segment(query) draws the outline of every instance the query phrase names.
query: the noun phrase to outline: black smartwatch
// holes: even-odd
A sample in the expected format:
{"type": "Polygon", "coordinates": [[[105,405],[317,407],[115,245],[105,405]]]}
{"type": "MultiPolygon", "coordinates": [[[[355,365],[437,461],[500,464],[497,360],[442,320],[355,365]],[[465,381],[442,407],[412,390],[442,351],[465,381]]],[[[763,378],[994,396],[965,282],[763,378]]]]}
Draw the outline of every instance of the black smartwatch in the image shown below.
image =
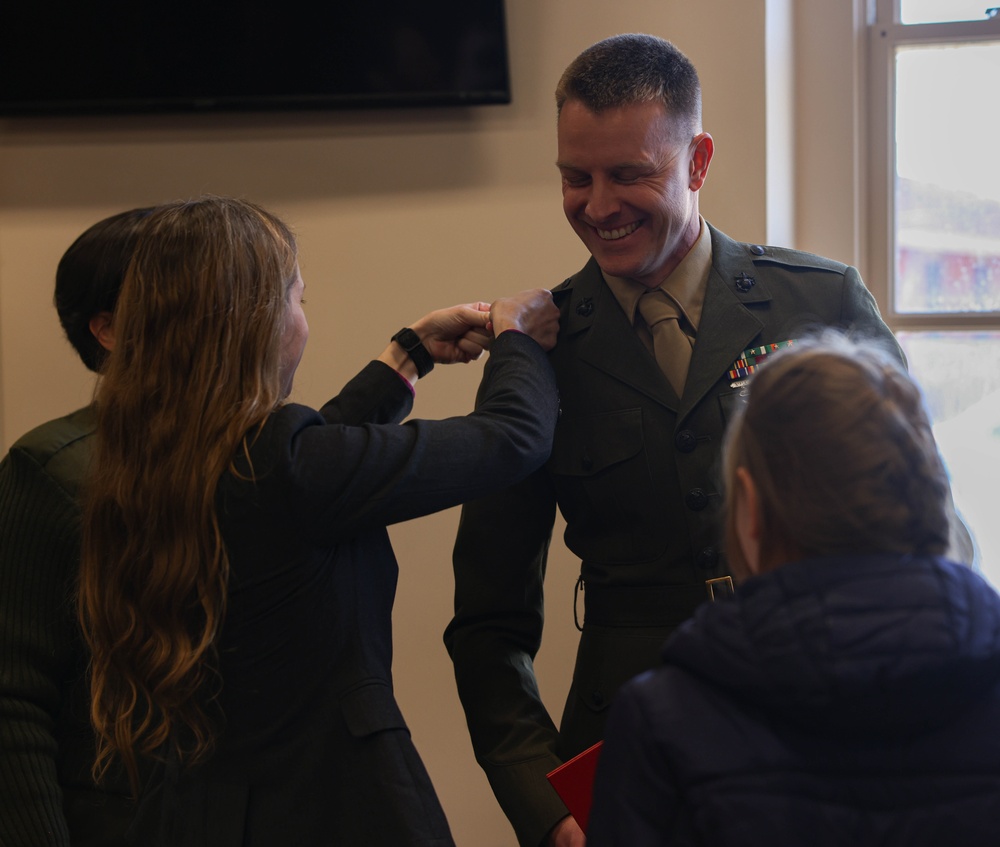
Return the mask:
{"type": "Polygon", "coordinates": [[[412,329],[404,327],[391,337],[391,341],[396,342],[407,354],[416,367],[418,376],[422,378],[432,371],[434,364],[433,358],[412,329]]]}

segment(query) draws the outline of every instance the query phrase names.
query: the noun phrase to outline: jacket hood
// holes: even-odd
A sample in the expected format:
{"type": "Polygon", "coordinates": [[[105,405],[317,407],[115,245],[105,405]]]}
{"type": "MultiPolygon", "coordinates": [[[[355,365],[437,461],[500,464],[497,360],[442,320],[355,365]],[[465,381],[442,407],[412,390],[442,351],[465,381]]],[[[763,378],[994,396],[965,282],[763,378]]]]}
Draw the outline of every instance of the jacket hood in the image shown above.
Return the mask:
{"type": "Polygon", "coordinates": [[[755,707],[805,729],[822,728],[825,732],[903,736],[944,724],[954,712],[1000,681],[1000,598],[986,582],[967,567],[940,559],[909,556],[858,556],[815,559],[790,564],[742,584],[733,600],[704,605],[665,645],[664,660],[725,691],[742,707],[755,707]]]}

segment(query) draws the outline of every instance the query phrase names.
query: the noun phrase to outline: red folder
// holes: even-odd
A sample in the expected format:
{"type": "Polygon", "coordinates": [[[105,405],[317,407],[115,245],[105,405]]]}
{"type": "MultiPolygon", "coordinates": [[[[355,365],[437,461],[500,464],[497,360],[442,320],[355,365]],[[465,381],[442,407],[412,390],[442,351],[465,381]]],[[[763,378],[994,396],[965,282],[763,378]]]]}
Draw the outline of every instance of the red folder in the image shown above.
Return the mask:
{"type": "Polygon", "coordinates": [[[594,781],[599,755],[603,742],[599,742],[547,774],[548,779],[584,832],[586,832],[590,813],[594,781]]]}

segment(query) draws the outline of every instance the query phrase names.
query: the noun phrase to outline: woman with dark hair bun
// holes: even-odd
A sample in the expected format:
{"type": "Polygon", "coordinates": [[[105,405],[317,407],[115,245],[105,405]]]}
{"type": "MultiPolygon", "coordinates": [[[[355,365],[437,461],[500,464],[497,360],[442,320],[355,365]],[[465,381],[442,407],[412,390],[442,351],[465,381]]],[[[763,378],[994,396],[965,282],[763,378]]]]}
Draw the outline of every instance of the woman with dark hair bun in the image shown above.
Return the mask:
{"type": "Polygon", "coordinates": [[[947,560],[950,489],[918,388],[890,356],[830,331],[775,354],[751,379],[745,404],[730,426],[723,456],[727,504],[727,555],[742,580],[734,598],[705,606],[666,643],[662,665],[627,683],[613,704],[596,780],[587,847],[662,845],[943,845],[985,847],[1000,841],[1000,597],[970,568],[947,560]]]}
{"type": "Polygon", "coordinates": [[[252,203],[224,198],[206,198],[158,208],[143,227],[114,321],[116,344],[97,394],[97,446],[85,515],[79,614],[92,652],[91,711],[98,734],[97,773],[120,759],[138,791],[139,763],[152,757],[159,765],[143,792],[132,839],[140,845],[451,845],[448,825],[391,691],[391,618],[398,569],[385,527],[459,504],[526,476],[548,457],[557,411],[556,388],[545,352],[555,344],[559,313],[545,290],[432,312],[404,329],[339,395],[318,411],[285,401],[308,336],[295,241],[284,222],[252,203]],[[412,408],[412,384],[437,364],[472,361],[489,345],[491,352],[475,411],[462,418],[400,422],[412,408]]]}

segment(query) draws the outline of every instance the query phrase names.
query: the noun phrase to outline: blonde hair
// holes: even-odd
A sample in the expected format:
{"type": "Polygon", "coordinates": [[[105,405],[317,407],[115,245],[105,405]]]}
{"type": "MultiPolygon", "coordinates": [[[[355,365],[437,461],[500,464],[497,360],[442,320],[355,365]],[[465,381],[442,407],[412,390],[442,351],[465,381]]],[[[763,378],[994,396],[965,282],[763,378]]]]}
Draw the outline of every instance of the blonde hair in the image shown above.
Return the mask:
{"type": "Polygon", "coordinates": [[[948,548],[949,529],[946,506],[950,486],[918,388],[889,354],[871,344],[857,343],[831,329],[773,355],[751,379],[747,400],[730,425],[723,454],[726,495],[726,547],[734,572],[744,576],[747,568],[735,539],[735,469],[745,467],[758,487],[762,510],[761,562],[774,567],[790,550],[804,558],[849,553],[906,553],[940,555],[948,548]]]}
{"type": "Polygon", "coordinates": [[[139,756],[175,753],[183,760],[198,761],[212,748],[216,718],[209,707],[218,687],[214,669],[215,640],[225,614],[228,562],[215,508],[215,488],[245,440],[282,400],[280,353],[289,286],[297,271],[294,237],[282,222],[253,203],[209,197],[160,207],[144,223],[114,316],[115,345],[96,396],[98,431],[84,518],[79,613],[91,654],[91,714],[98,736],[95,776],[100,777],[118,753],[137,792],[139,756]]]}

